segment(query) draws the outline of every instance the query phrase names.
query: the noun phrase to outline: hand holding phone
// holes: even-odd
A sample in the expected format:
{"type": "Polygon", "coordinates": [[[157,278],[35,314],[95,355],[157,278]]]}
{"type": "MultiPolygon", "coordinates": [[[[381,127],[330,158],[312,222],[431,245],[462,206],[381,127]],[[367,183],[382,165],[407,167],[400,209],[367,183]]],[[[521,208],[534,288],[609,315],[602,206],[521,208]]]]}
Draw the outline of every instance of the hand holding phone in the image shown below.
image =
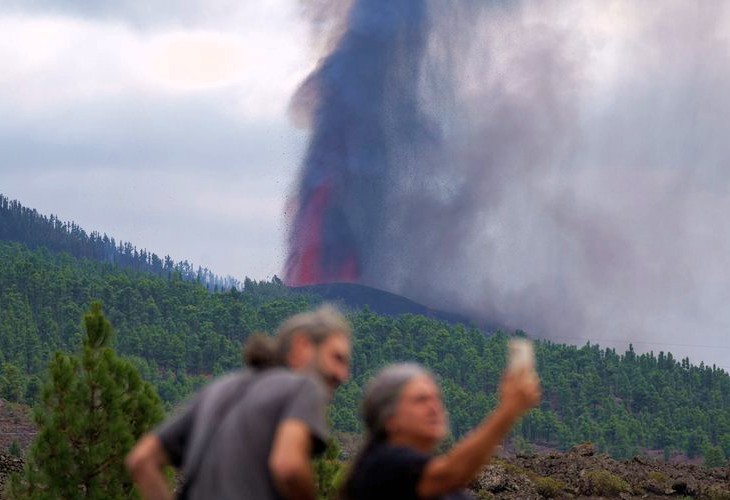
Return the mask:
{"type": "Polygon", "coordinates": [[[508,371],[513,373],[523,371],[535,371],[535,357],[533,343],[529,340],[518,338],[509,341],[509,354],[508,371]]]}
{"type": "Polygon", "coordinates": [[[507,368],[500,387],[500,400],[516,415],[520,415],[537,405],[541,398],[541,391],[539,377],[537,373],[533,343],[527,339],[517,338],[509,341],[509,356],[507,368]]]}

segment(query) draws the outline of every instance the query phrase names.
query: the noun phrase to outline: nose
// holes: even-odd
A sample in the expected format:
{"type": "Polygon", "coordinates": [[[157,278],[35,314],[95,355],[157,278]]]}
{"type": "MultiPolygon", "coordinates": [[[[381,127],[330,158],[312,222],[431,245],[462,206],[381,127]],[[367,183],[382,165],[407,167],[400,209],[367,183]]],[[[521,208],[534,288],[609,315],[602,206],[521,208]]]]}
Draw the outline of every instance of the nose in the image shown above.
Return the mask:
{"type": "Polygon", "coordinates": [[[430,411],[432,415],[437,415],[443,412],[442,407],[441,402],[436,399],[434,399],[429,406],[430,411]]]}

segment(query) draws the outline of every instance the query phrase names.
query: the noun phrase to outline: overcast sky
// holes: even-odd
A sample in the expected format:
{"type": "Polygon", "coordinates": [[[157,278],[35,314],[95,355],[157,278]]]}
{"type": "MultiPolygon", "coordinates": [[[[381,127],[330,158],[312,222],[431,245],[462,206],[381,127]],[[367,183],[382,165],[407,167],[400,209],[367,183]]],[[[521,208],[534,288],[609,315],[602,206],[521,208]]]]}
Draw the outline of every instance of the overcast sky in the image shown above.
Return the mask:
{"type": "Polygon", "coordinates": [[[76,222],[88,231],[96,230],[158,253],[206,267],[219,274],[263,279],[281,272],[285,251],[285,205],[304,146],[304,134],[289,124],[287,106],[291,94],[314,62],[307,43],[307,26],[299,19],[295,0],[260,0],[253,2],[218,0],[88,2],[7,0],[0,3],[0,134],[0,192],[30,208],[76,222]]]}

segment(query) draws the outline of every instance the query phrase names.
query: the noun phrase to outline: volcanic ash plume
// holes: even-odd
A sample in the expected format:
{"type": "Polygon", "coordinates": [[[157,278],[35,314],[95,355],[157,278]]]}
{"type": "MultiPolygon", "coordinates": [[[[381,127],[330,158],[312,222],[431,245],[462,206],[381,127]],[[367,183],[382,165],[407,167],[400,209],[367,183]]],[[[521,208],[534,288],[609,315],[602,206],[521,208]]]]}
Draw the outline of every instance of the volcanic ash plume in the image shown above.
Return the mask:
{"type": "Polygon", "coordinates": [[[425,3],[418,1],[367,0],[355,3],[349,13],[346,29],[334,48],[302,85],[293,104],[296,113],[307,117],[312,130],[297,197],[299,209],[293,227],[287,273],[287,283],[294,285],[341,281],[355,281],[366,275],[377,259],[384,230],[386,205],[395,150],[413,142],[415,136],[425,133],[424,119],[419,111],[416,84],[419,79],[428,30],[425,3]]]}
{"type": "Polygon", "coordinates": [[[730,209],[730,39],[730,7],[727,3],[674,0],[646,5],[629,0],[574,1],[396,0],[310,0],[304,3],[325,56],[300,88],[292,103],[293,115],[312,130],[294,202],[298,208],[292,222],[287,280],[292,285],[339,281],[356,281],[400,293],[434,306],[450,308],[561,341],[591,340],[610,346],[672,351],[727,365],[730,353],[730,226],[725,222],[730,209]]]}

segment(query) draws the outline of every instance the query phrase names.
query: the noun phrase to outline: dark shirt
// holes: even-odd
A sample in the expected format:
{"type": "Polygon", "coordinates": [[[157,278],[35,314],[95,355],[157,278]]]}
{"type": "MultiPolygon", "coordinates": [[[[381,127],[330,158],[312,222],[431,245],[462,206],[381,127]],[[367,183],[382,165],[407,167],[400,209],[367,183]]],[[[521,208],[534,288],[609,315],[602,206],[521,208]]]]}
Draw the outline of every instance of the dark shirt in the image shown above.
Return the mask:
{"type": "MultiPolygon", "coordinates": [[[[356,465],[347,488],[347,494],[348,500],[397,500],[415,500],[419,499],[417,492],[418,484],[425,468],[432,456],[407,447],[393,446],[386,443],[381,443],[373,446],[364,454],[356,465]]],[[[464,491],[456,491],[431,499],[435,500],[465,500],[470,498],[464,491]]]]}

